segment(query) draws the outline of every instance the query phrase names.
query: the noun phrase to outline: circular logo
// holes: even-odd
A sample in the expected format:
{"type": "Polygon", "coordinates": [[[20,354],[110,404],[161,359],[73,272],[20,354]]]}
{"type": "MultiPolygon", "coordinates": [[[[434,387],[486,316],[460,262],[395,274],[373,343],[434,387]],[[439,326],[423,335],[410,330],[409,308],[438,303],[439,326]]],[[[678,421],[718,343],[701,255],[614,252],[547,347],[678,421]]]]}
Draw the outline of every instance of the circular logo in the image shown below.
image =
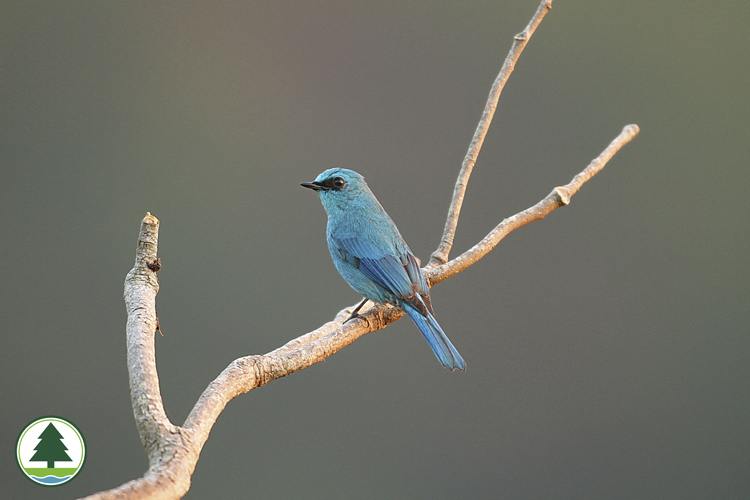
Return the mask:
{"type": "Polygon", "coordinates": [[[84,438],[75,425],[64,419],[52,416],[48,416],[33,421],[22,430],[18,438],[16,448],[16,459],[21,470],[31,481],[44,486],[59,486],[73,479],[83,467],[86,456],[86,446],[84,438]]]}

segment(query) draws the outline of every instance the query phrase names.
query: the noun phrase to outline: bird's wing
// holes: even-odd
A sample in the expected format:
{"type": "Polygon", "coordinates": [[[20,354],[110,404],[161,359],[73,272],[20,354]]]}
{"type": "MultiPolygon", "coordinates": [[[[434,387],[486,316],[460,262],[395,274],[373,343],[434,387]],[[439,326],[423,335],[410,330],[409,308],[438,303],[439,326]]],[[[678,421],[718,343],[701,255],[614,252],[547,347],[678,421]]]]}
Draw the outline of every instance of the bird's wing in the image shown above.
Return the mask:
{"type": "Polygon", "coordinates": [[[358,267],[365,275],[397,297],[410,304],[427,317],[427,311],[432,312],[431,302],[427,285],[416,258],[410,251],[398,252],[399,255],[385,251],[373,244],[356,237],[339,239],[339,249],[344,259],[351,261],[351,257],[355,257],[358,261],[358,267]]]}

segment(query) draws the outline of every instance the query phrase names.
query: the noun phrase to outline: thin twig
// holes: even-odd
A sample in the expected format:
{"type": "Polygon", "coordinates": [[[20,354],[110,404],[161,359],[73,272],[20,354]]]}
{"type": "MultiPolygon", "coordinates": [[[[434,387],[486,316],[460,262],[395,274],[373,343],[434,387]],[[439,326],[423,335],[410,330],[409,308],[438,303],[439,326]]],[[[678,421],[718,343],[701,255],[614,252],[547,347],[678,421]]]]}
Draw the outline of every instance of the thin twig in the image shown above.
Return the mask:
{"type": "Polygon", "coordinates": [[[580,188],[583,184],[600,171],[619,149],[636,137],[639,132],[639,127],[634,124],[625,126],[622,131],[599,156],[565,186],[557,187],[545,198],[535,205],[511,217],[504,220],[479,242],[460,256],[441,266],[426,271],[426,277],[430,286],[445,280],[472,265],[494,248],[504,237],[512,231],[533,221],[541,219],[555,209],[570,203],[570,199],[580,188]]]}
{"type": "Polygon", "coordinates": [[[516,63],[529,40],[537,27],[551,8],[552,0],[543,0],[525,30],[514,37],[514,41],[499,73],[492,86],[481,118],[461,167],[454,189],[453,195],[440,244],[437,249],[432,255],[426,268],[430,269],[447,262],[454,240],[459,217],[468,182],[494,115],[500,95],[507,81],[514,69],[516,63]]]}

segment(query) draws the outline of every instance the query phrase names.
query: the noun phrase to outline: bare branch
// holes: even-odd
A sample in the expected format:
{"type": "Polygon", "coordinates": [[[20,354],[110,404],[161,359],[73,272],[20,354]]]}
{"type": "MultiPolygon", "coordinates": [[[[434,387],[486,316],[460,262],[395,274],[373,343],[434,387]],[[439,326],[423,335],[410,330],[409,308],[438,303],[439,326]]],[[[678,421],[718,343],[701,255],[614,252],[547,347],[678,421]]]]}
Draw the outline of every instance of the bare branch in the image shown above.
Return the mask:
{"type": "Polygon", "coordinates": [[[204,392],[186,420],[184,427],[201,447],[207,438],[211,427],[227,403],[234,397],[322,361],[350,344],[367,333],[381,329],[401,317],[403,312],[395,308],[387,306],[377,306],[360,315],[354,320],[341,324],[349,315],[350,309],[341,310],[335,319],[314,332],[301,336],[283,347],[265,355],[249,356],[235,360],[214,380],[204,392]],[[333,331],[319,337],[322,329],[333,331]],[[297,347],[285,349],[288,345],[297,343],[297,347]]]}
{"type": "MultiPolygon", "coordinates": [[[[246,356],[233,361],[204,391],[182,427],[172,425],[164,414],[153,357],[154,353],[153,339],[156,323],[154,301],[158,283],[147,265],[155,260],[159,221],[148,213],[142,222],[136,264],[126,280],[126,301],[128,305],[128,354],[134,410],[140,434],[148,453],[151,466],[143,478],[125,484],[115,489],[86,497],[90,499],[150,498],[179,498],[189,489],[190,479],[202,449],[216,420],[229,401],[239,395],[322,361],[367,333],[381,329],[403,316],[403,312],[391,306],[376,305],[353,320],[344,323],[354,306],[340,311],[334,320],[265,355],[246,356]]],[[[548,196],[535,205],[503,221],[482,240],[462,255],[440,266],[423,270],[431,286],[452,276],[472,265],[493,249],[506,234],[530,222],[543,218],[554,209],[566,205],[583,184],[601,170],[616,152],[639,133],[638,125],[628,125],[608,147],[567,185],[555,188],[548,196]]]]}
{"type": "MultiPolygon", "coordinates": [[[[148,213],[141,223],[135,266],[126,277],[124,294],[128,313],[127,331],[128,363],[133,409],[140,436],[149,457],[150,467],[143,477],[110,490],[91,495],[88,499],[173,499],[182,497],[190,488],[190,480],[202,449],[216,420],[229,401],[239,395],[322,361],[367,333],[381,329],[403,316],[403,311],[389,305],[376,305],[352,320],[346,321],[355,306],[340,311],[332,321],[264,355],[253,355],[236,359],[208,386],[181,427],[171,423],[164,412],[155,363],[154,335],[157,327],[155,299],[159,286],[156,274],[158,270],[157,247],[159,221],[148,213]]],[[[476,245],[455,259],[447,262],[467,182],[493,114],[500,92],[525,44],[552,4],[549,0],[543,2],[524,32],[516,36],[514,44],[493,87],[487,106],[459,176],[441,244],[424,270],[428,282],[431,286],[456,274],[481,259],[508,233],[532,221],[540,219],[556,208],[566,205],[583,184],[600,171],[616,152],[638,134],[638,125],[628,125],[607,148],[567,185],[555,188],[547,197],[532,207],[503,221],[476,245]]]]}
{"type": "Polygon", "coordinates": [[[94,499],[152,498],[157,499],[181,498],[188,490],[197,455],[195,448],[186,447],[181,435],[181,429],[171,423],[165,413],[159,387],[158,373],[156,369],[154,340],[157,324],[155,301],[159,288],[156,272],[160,266],[157,254],[159,221],[148,212],[141,223],[134,267],[126,277],[124,291],[128,319],[126,328],[127,352],[131,398],[135,419],[141,440],[147,452],[150,466],[146,474],[141,478],[124,484],[117,488],[92,495],[86,498],[94,499]],[[196,457],[191,466],[175,457],[192,454],[196,457]]]}
{"type": "Polygon", "coordinates": [[[507,81],[514,69],[516,63],[529,40],[537,27],[551,8],[552,0],[543,0],[525,30],[514,37],[514,42],[492,87],[481,118],[461,167],[456,183],[441,241],[426,267],[430,269],[447,262],[453,243],[463,201],[468,182],[494,115],[500,95],[507,81]]]}
{"type": "Polygon", "coordinates": [[[624,127],[620,135],[611,142],[609,146],[567,185],[555,188],[548,196],[535,205],[511,217],[504,220],[479,242],[470,249],[458,257],[443,265],[426,271],[426,276],[430,286],[440,282],[454,275],[475,263],[495,247],[510,232],[533,221],[541,219],[555,209],[570,203],[570,199],[580,188],[583,184],[600,171],[619,149],[636,137],[639,132],[639,127],[635,124],[624,127]]]}
{"type": "MultiPolygon", "coordinates": [[[[379,305],[369,309],[355,320],[342,324],[349,314],[351,307],[340,311],[334,320],[314,331],[304,335],[263,356],[250,356],[236,360],[206,389],[185,423],[185,429],[192,430],[201,422],[213,422],[228,401],[238,395],[277,379],[305,368],[323,360],[367,333],[381,329],[403,316],[403,312],[393,307],[379,305]]],[[[555,188],[547,197],[532,207],[503,221],[479,243],[460,256],[443,265],[424,271],[431,285],[442,281],[465,269],[483,257],[508,233],[528,223],[542,218],[556,208],[569,204],[571,196],[577,192],[583,184],[601,170],[617,151],[635,137],[639,130],[637,125],[628,125],[608,147],[567,185],[555,188]]]]}
{"type": "Polygon", "coordinates": [[[155,310],[155,299],[159,289],[159,285],[156,273],[158,234],[159,221],[148,212],[141,224],[134,268],[128,274],[125,281],[124,297],[128,314],[127,331],[127,358],[130,369],[130,379],[131,397],[134,413],[140,436],[152,463],[158,462],[158,444],[174,429],[167,417],[163,407],[155,361],[154,338],[157,322],[155,310]]]}

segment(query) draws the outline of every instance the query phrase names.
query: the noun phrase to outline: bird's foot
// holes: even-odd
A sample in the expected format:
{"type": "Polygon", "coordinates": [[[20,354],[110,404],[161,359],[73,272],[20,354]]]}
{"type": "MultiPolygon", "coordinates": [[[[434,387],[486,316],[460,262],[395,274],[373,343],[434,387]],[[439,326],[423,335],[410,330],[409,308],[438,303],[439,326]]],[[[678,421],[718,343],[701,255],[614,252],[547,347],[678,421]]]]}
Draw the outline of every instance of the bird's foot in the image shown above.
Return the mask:
{"type": "Polygon", "coordinates": [[[354,310],[351,314],[344,322],[345,323],[353,319],[358,317],[359,315],[358,313],[359,311],[369,299],[365,297],[360,303],[354,310]]]}

